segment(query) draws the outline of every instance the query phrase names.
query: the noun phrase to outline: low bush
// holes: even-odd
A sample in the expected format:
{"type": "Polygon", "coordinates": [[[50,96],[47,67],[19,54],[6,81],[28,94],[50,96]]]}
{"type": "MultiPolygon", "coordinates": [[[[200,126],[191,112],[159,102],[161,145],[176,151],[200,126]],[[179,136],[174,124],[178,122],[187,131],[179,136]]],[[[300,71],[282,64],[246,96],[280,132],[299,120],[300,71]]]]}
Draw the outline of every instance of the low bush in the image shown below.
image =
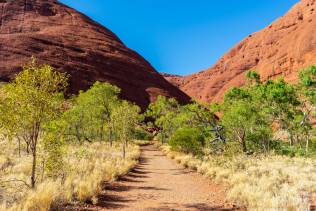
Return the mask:
{"type": "Polygon", "coordinates": [[[148,132],[142,129],[135,129],[134,138],[134,139],[139,140],[144,140],[149,141],[153,139],[152,133],[151,135],[149,132],[148,132]]]}
{"type": "Polygon", "coordinates": [[[202,153],[202,149],[205,144],[205,140],[200,130],[192,128],[182,128],[177,130],[169,140],[169,144],[173,150],[186,153],[190,153],[196,155],[200,154],[202,153]]]}

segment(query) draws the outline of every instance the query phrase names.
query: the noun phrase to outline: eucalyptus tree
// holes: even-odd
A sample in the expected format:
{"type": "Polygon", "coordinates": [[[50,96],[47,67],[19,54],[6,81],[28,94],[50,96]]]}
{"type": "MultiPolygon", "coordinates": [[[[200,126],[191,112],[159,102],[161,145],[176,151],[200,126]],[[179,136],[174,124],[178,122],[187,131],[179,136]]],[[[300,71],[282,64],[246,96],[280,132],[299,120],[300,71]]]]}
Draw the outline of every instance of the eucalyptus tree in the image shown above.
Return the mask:
{"type": "Polygon", "coordinates": [[[113,124],[111,120],[111,114],[115,106],[119,104],[118,96],[120,92],[119,88],[108,83],[96,82],[92,87],[85,92],[81,91],[78,96],[73,98],[72,103],[71,109],[64,114],[64,119],[67,123],[68,127],[68,135],[73,136],[77,139],[78,142],[95,140],[97,139],[102,140],[106,139],[105,134],[107,131],[108,135],[107,137],[112,146],[113,136],[113,124]]]}
{"type": "Polygon", "coordinates": [[[304,113],[303,117],[300,122],[300,128],[303,133],[304,133],[304,137],[306,140],[306,144],[305,148],[306,152],[308,151],[310,138],[311,138],[312,125],[311,121],[314,117],[315,119],[316,106],[315,108],[316,102],[316,65],[312,65],[302,70],[299,75],[300,80],[299,87],[300,92],[300,96],[303,100],[302,107],[302,109],[304,113]]]}
{"type": "Polygon", "coordinates": [[[152,119],[156,128],[158,129],[161,136],[161,140],[163,144],[164,143],[166,138],[167,138],[171,135],[170,133],[174,130],[173,127],[174,125],[172,121],[177,115],[179,111],[180,106],[178,102],[173,98],[168,98],[164,96],[158,96],[155,102],[151,103],[148,108],[146,112],[146,116],[152,119]]]}
{"type": "Polygon", "coordinates": [[[5,131],[13,136],[19,136],[21,133],[29,147],[32,157],[31,186],[34,189],[36,182],[37,150],[39,141],[44,132],[44,125],[60,117],[63,111],[63,107],[64,97],[63,93],[67,85],[67,78],[66,74],[55,71],[50,65],[38,65],[34,58],[31,63],[25,66],[12,82],[3,86],[1,92],[2,103],[1,107],[4,116],[1,120],[1,125],[5,131]]]}
{"type": "MultiPolygon", "coordinates": [[[[230,140],[237,141],[239,142],[244,153],[246,153],[249,151],[248,147],[254,144],[246,142],[250,142],[250,138],[259,133],[259,127],[269,128],[269,125],[263,114],[257,109],[256,104],[252,102],[252,99],[250,93],[248,93],[246,89],[242,88],[235,88],[226,94],[224,101],[221,106],[221,110],[223,114],[221,118],[221,123],[225,126],[225,131],[230,140]]],[[[268,146],[264,143],[267,141],[263,140],[264,146],[268,146]]]]}
{"type": "Polygon", "coordinates": [[[140,111],[141,111],[139,107],[133,104],[126,101],[122,101],[121,103],[114,107],[113,111],[111,114],[111,122],[112,120],[114,130],[116,134],[122,145],[122,155],[124,159],[126,156],[126,147],[128,143],[129,139],[133,137],[134,130],[135,128],[142,119],[141,118],[140,111]]]}

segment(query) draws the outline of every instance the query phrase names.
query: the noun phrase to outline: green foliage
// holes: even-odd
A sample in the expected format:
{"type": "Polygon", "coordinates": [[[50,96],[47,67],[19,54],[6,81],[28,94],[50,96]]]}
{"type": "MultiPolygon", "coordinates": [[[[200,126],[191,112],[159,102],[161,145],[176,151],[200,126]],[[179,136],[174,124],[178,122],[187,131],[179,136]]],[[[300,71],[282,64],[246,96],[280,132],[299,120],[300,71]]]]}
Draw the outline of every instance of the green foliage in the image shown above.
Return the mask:
{"type": "Polygon", "coordinates": [[[314,105],[316,104],[316,66],[312,66],[310,67],[305,69],[300,72],[300,83],[302,90],[304,96],[314,105]]]}
{"type": "Polygon", "coordinates": [[[232,101],[224,102],[223,107],[223,111],[224,113],[221,119],[221,122],[224,126],[226,130],[226,134],[230,140],[239,142],[243,151],[246,152],[250,149],[254,150],[258,148],[261,150],[269,150],[269,140],[272,135],[272,131],[269,122],[264,114],[257,109],[254,103],[247,101],[237,100],[232,102],[232,101]]]}
{"type": "MultiPolygon", "coordinates": [[[[299,96],[297,86],[286,83],[282,78],[274,81],[270,80],[264,83],[259,82],[260,76],[256,73],[250,70],[247,74],[248,80],[254,80],[256,82],[241,88],[233,88],[225,95],[225,99],[222,105],[223,118],[222,121],[230,138],[230,139],[240,141],[244,150],[249,149],[252,151],[258,152],[262,151],[267,152],[271,149],[270,143],[272,138],[272,129],[273,125],[280,129],[287,131],[290,135],[291,139],[301,133],[300,119],[302,119],[303,113],[300,107],[301,103],[299,96]]],[[[293,144],[293,139],[289,141],[293,144]]]]}
{"type": "Polygon", "coordinates": [[[194,155],[198,155],[202,153],[203,147],[205,144],[205,140],[200,130],[192,128],[181,128],[175,131],[175,132],[168,142],[171,147],[172,150],[186,153],[190,153],[194,155]]]}
{"type": "Polygon", "coordinates": [[[236,100],[246,100],[251,98],[251,93],[249,93],[249,91],[243,88],[239,88],[233,87],[235,88],[230,89],[225,95],[224,97],[225,101],[236,100]]]}
{"type": "MultiPolygon", "coordinates": [[[[304,144],[300,144],[292,145],[291,144],[287,142],[274,140],[274,141],[271,142],[271,145],[273,149],[273,152],[278,155],[283,155],[292,157],[301,156],[307,156],[311,155],[310,153],[306,152],[304,144]]],[[[312,142],[311,145],[311,151],[314,151],[315,153],[315,142],[312,142]]]]}
{"type": "Polygon", "coordinates": [[[52,67],[48,65],[37,65],[34,59],[30,64],[24,67],[22,72],[18,74],[12,82],[5,85],[1,88],[1,104],[0,108],[2,113],[0,121],[3,128],[7,133],[14,135],[29,135],[35,138],[42,128],[45,123],[58,118],[62,112],[63,92],[67,85],[67,78],[65,74],[54,71],[52,67]]]}
{"type": "Polygon", "coordinates": [[[63,138],[59,137],[52,133],[49,133],[44,137],[43,142],[45,154],[45,166],[48,177],[52,177],[56,178],[62,174],[64,165],[63,154],[64,156],[64,151],[63,149],[64,145],[63,138]]]}
{"type": "Polygon", "coordinates": [[[315,134],[312,127],[312,123],[311,120],[316,117],[315,116],[316,90],[316,65],[312,65],[302,70],[299,75],[300,81],[298,88],[299,89],[300,97],[301,98],[303,103],[302,103],[301,107],[303,114],[301,118],[300,116],[300,120],[299,127],[297,127],[301,134],[303,134],[303,139],[305,139],[305,150],[307,154],[309,151],[310,146],[309,146],[312,139],[312,136],[315,135],[315,134]]]}
{"type": "Polygon", "coordinates": [[[196,103],[184,105],[181,111],[183,117],[182,118],[182,122],[181,127],[188,126],[186,127],[197,128],[202,131],[205,136],[210,136],[210,132],[209,132],[217,123],[214,112],[209,109],[202,106],[196,103]]]}
{"type": "Polygon", "coordinates": [[[142,120],[140,114],[139,116],[140,111],[139,107],[126,101],[123,101],[122,103],[114,108],[112,113],[111,115],[111,119],[113,123],[113,127],[118,137],[119,141],[121,141],[123,146],[122,150],[123,154],[124,159],[125,158],[125,154],[126,146],[128,142],[129,139],[133,137],[134,129],[141,120],[142,120]]]}
{"type": "Polygon", "coordinates": [[[302,70],[299,75],[300,81],[301,84],[306,87],[316,86],[316,66],[314,65],[312,65],[302,70]]]}
{"type": "Polygon", "coordinates": [[[135,128],[134,131],[134,136],[133,138],[137,140],[144,140],[148,141],[152,140],[153,136],[152,138],[152,134],[148,132],[141,128],[135,128]]]}
{"type": "MultiPolygon", "coordinates": [[[[134,137],[137,130],[139,138],[150,138],[148,133],[140,130],[138,125],[142,118],[139,107],[126,101],[121,101],[119,98],[120,89],[107,83],[96,82],[89,90],[82,92],[66,101],[63,94],[67,87],[67,78],[66,74],[55,71],[50,65],[39,65],[33,58],[32,62],[24,67],[22,72],[18,74],[12,82],[0,85],[0,125],[1,133],[10,138],[10,141],[18,140],[19,148],[19,156],[21,156],[21,143],[26,145],[26,152],[31,154],[32,159],[31,180],[30,186],[34,189],[39,174],[43,178],[48,176],[55,179],[60,178],[65,178],[64,157],[66,145],[74,142],[82,144],[85,141],[104,141],[108,140],[111,144],[114,139],[123,141],[124,155],[125,158],[125,149],[129,139],[134,137]],[[38,168],[38,162],[39,156],[41,159],[41,169],[38,168]]],[[[85,152],[76,152],[77,157],[85,157],[85,152]]]]}
{"type": "Polygon", "coordinates": [[[181,106],[173,99],[168,99],[165,97],[159,96],[156,102],[152,103],[149,107],[146,113],[148,118],[148,116],[154,119],[154,123],[159,130],[158,139],[163,142],[171,137],[176,130],[180,128],[186,127],[193,128],[197,128],[207,137],[213,136],[210,131],[216,124],[215,114],[208,109],[196,103],[181,106]]]}
{"type": "MultiPolygon", "coordinates": [[[[123,142],[123,156],[125,156],[125,148],[129,139],[135,137],[136,130],[140,136],[140,131],[136,129],[137,125],[142,119],[139,107],[126,101],[121,101],[118,96],[120,92],[119,88],[108,83],[96,82],[89,90],[79,93],[78,97],[74,97],[70,102],[70,109],[64,113],[63,118],[59,120],[62,127],[67,129],[63,132],[69,141],[73,141],[73,139],[80,143],[87,141],[92,142],[102,140],[100,141],[108,140],[112,146],[113,141],[117,140],[123,142]]],[[[142,133],[143,137],[138,138],[145,138],[149,134],[142,133]]]]}
{"type": "Polygon", "coordinates": [[[247,79],[250,84],[259,84],[260,82],[260,75],[254,70],[249,70],[248,72],[247,70],[246,77],[247,79]]]}
{"type": "Polygon", "coordinates": [[[26,142],[28,148],[32,153],[33,160],[31,180],[31,185],[34,189],[36,180],[35,175],[37,151],[38,142],[41,134],[45,132],[44,129],[45,125],[58,118],[62,115],[64,98],[63,93],[67,85],[67,77],[64,73],[56,72],[50,65],[38,65],[34,58],[31,63],[23,68],[23,71],[18,74],[12,82],[5,85],[1,88],[1,104],[0,108],[1,116],[0,120],[3,131],[10,136],[21,138],[26,142]]]}
{"type": "Polygon", "coordinates": [[[154,124],[159,128],[159,132],[155,137],[161,140],[170,140],[174,139],[175,133],[183,128],[195,130],[199,130],[204,139],[209,141],[204,145],[209,149],[203,151],[210,153],[222,153],[226,155],[243,152],[248,154],[257,153],[268,153],[273,151],[280,154],[309,155],[313,150],[313,146],[311,141],[313,137],[313,128],[311,122],[311,116],[315,114],[314,104],[316,97],[316,66],[312,66],[303,70],[300,74],[301,83],[297,85],[288,84],[284,79],[270,80],[262,82],[259,74],[255,71],[251,70],[246,73],[246,77],[247,81],[246,86],[238,88],[232,88],[225,94],[223,103],[217,104],[212,104],[209,109],[195,103],[181,106],[172,99],[168,99],[164,97],[159,97],[157,101],[149,106],[147,116],[154,119],[154,124]],[[285,133],[282,140],[274,140],[275,135],[281,132],[285,133]],[[214,111],[220,118],[216,120],[214,111]],[[239,149],[235,148],[239,145],[239,149]],[[275,144],[282,142],[282,144],[275,144]]]}
{"type": "Polygon", "coordinates": [[[178,113],[180,106],[176,100],[172,98],[167,98],[163,96],[158,96],[155,102],[150,104],[147,110],[145,115],[149,118],[153,119],[154,121],[153,122],[156,129],[159,130],[160,135],[159,135],[162,142],[163,142],[170,136],[172,132],[175,128],[173,126],[172,119],[176,117],[178,113]]]}
{"type": "Polygon", "coordinates": [[[137,106],[126,101],[123,101],[121,104],[115,107],[111,116],[111,118],[114,123],[114,125],[115,131],[119,134],[119,138],[124,141],[129,139],[133,135],[134,129],[138,123],[141,119],[139,114],[141,109],[137,106]]]}
{"type": "Polygon", "coordinates": [[[280,79],[275,81],[270,81],[272,80],[267,81],[261,89],[262,93],[265,98],[265,100],[269,101],[270,103],[279,104],[285,104],[294,105],[294,106],[299,104],[299,102],[296,90],[294,86],[289,84],[284,81],[284,79],[280,79]]]}
{"type": "Polygon", "coordinates": [[[100,140],[109,139],[111,142],[113,138],[113,123],[111,120],[111,114],[116,106],[120,104],[118,97],[120,91],[117,87],[107,83],[96,82],[90,89],[85,92],[80,92],[78,97],[73,98],[71,103],[72,103],[71,109],[65,112],[63,120],[64,120],[66,124],[68,129],[67,134],[70,139],[75,137],[77,141],[81,143],[84,141],[100,140]]]}
{"type": "Polygon", "coordinates": [[[158,96],[155,102],[150,104],[147,110],[146,114],[148,117],[152,117],[154,119],[158,119],[168,113],[168,112],[177,110],[179,107],[179,105],[177,101],[173,98],[168,98],[164,96],[158,96]]]}

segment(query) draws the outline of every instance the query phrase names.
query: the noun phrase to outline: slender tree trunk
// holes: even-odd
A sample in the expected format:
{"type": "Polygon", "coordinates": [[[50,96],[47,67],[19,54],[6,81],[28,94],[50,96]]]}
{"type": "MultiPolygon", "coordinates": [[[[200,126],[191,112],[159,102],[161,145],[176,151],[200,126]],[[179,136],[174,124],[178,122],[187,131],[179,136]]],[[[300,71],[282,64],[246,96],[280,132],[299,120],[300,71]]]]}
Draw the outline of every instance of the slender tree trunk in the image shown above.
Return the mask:
{"type": "Polygon", "coordinates": [[[75,127],[76,135],[75,135],[77,139],[78,142],[81,143],[81,139],[79,129],[76,125],[75,127]]]}
{"type": "Polygon", "coordinates": [[[45,173],[45,159],[43,159],[41,163],[42,166],[40,167],[42,167],[41,172],[41,182],[43,182],[45,173]]]}
{"type": "Polygon", "coordinates": [[[248,152],[247,151],[246,143],[244,139],[242,141],[242,148],[244,153],[248,152]]]}
{"type": "Polygon", "coordinates": [[[26,151],[28,155],[30,152],[30,140],[29,142],[30,139],[27,135],[23,135],[22,138],[26,145],[26,151]]]}
{"type": "Polygon", "coordinates": [[[26,144],[26,151],[28,155],[30,152],[30,148],[29,150],[30,146],[30,145],[27,141],[26,144]]]}
{"type": "Polygon", "coordinates": [[[291,131],[290,133],[290,146],[294,145],[293,144],[293,135],[291,131]]]}
{"type": "Polygon", "coordinates": [[[112,129],[110,129],[109,132],[109,138],[110,146],[112,147],[113,146],[112,135],[112,129]]]}
{"type": "Polygon", "coordinates": [[[20,158],[21,156],[21,141],[19,137],[18,138],[18,152],[20,158]]]}
{"type": "Polygon", "coordinates": [[[103,141],[104,136],[103,132],[105,121],[102,117],[101,121],[100,132],[100,141],[103,141]]]}
{"type": "Polygon", "coordinates": [[[32,166],[31,181],[31,186],[34,190],[36,181],[35,175],[36,171],[36,147],[34,147],[32,154],[32,158],[33,158],[32,162],[32,166]]]}
{"type": "Polygon", "coordinates": [[[241,135],[238,135],[239,140],[241,144],[243,152],[246,153],[247,152],[247,148],[245,138],[245,132],[243,131],[241,135]]]}
{"type": "Polygon", "coordinates": [[[123,159],[127,158],[126,157],[126,148],[125,141],[123,141],[122,151],[123,155],[123,159]]]}
{"type": "Polygon", "coordinates": [[[103,126],[101,126],[100,129],[100,141],[103,141],[103,126]]]}
{"type": "Polygon", "coordinates": [[[37,143],[40,131],[40,122],[36,122],[33,128],[33,132],[31,136],[31,142],[30,146],[32,153],[32,159],[33,157],[32,164],[31,183],[31,186],[34,190],[35,186],[36,180],[36,170],[37,148],[37,143]]]}
{"type": "Polygon", "coordinates": [[[265,139],[263,142],[264,153],[267,154],[267,143],[265,139]]]}
{"type": "Polygon", "coordinates": [[[308,153],[309,147],[309,138],[307,136],[306,141],[306,153],[308,153]]]}

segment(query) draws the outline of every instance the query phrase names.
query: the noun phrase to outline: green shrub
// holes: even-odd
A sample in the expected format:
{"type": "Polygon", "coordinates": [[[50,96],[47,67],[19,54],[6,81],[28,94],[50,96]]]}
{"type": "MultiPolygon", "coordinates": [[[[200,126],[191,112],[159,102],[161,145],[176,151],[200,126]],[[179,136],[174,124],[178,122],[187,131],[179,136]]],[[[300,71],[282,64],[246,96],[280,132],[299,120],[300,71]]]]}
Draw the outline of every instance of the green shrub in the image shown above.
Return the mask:
{"type": "MultiPolygon", "coordinates": [[[[297,145],[293,145],[291,146],[288,142],[274,141],[270,143],[272,143],[272,149],[274,150],[275,154],[288,156],[293,157],[299,157],[306,156],[308,155],[305,150],[304,146],[297,145]]],[[[312,149],[311,152],[312,154],[312,149]]]]}
{"type": "Polygon", "coordinates": [[[148,132],[142,129],[135,129],[134,134],[134,139],[139,140],[145,140],[149,141],[153,139],[152,134],[151,134],[148,132]]]}
{"type": "Polygon", "coordinates": [[[193,155],[197,155],[202,153],[203,145],[204,147],[205,141],[204,136],[203,136],[201,131],[197,129],[193,128],[181,128],[176,131],[170,139],[169,141],[169,145],[170,145],[172,150],[187,153],[192,153],[193,155]]]}

